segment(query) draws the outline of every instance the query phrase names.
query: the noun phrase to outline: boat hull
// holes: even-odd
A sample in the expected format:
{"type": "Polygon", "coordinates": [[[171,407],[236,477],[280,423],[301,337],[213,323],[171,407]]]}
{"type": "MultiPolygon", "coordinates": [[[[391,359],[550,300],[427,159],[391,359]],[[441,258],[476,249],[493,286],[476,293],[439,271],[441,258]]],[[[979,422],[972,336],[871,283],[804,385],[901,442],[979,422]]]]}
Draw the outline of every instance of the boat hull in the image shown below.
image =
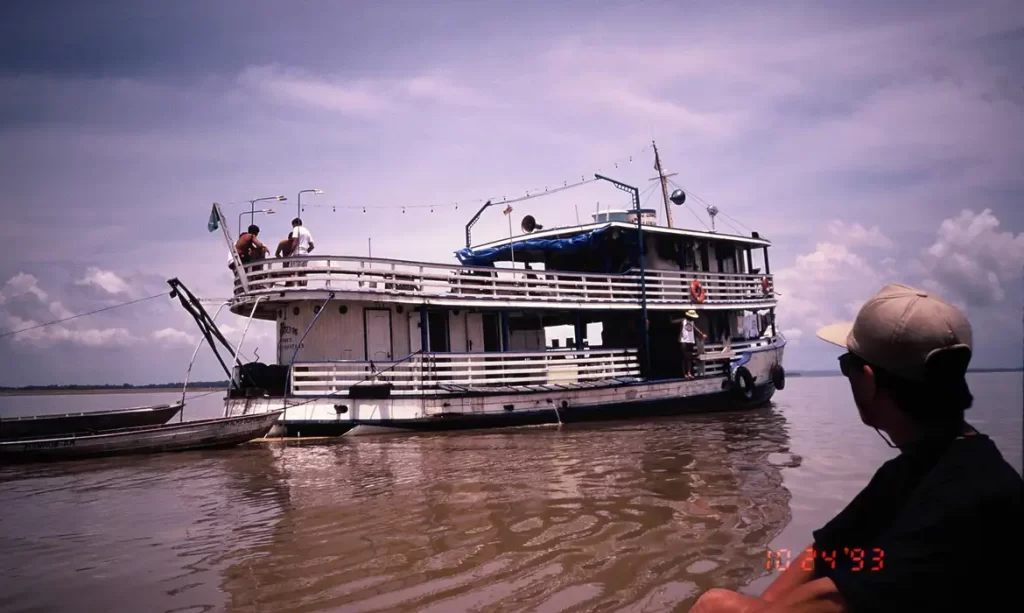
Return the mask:
{"type": "Polygon", "coordinates": [[[152,427],[129,428],[89,435],[42,438],[0,442],[0,462],[10,462],[60,460],[94,457],[218,448],[235,446],[266,435],[280,417],[280,412],[270,412],[255,415],[192,421],[152,427]]]}
{"type": "Polygon", "coordinates": [[[635,419],[649,416],[715,412],[757,407],[768,403],[776,391],[774,371],[781,367],[784,343],[746,352],[736,363],[736,368],[728,378],[722,375],[685,379],[589,382],[585,385],[523,386],[519,388],[479,389],[455,393],[451,392],[408,395],[341,395],[314,397],[293,396],[283,397],[228,398],[226,409],[228,415],[257,414],[273,410],[284,410],[282,418],[268,436],[297,438],[354,435],[366,433],[458,430],[603,420],[635,419]],[[754,384],[746,395],[737,388],[737,370],[741,367],[751,375],[754,384]]]}
{"type": "Polygon", "coordinates": [[[181,411],[184,404],[178,403],[102,411],[8,418],[0,418],[0,440],[31,438],[98,432],[130,427],[153,426],[167,423],[175,415],[181,411]]]}
{"type": "MultiPolygon", "coordinates": [[[[616,421],[665,416],[710,413],[757,408],[768,404],[775,391],[774,385],[769,384],[756,388],[752,399],[739,400],[728,391],[712,394],[681,398],[661,398],[593,406],[583,405],[571,406],[557,411],[553,409],[516,411],[503,414],[446,414],[431,418],[357,421],[342,433],[351,436],[411,432],[428,432],[516,427],[602,421],[616,421]]],[[[325,432],[338,431],[337,425],[325,424],[321,435],[308,423],[292,423],[285,422],[284,426],[289,435],[303,433],[303,436],[329,436],[325,432]]]]}

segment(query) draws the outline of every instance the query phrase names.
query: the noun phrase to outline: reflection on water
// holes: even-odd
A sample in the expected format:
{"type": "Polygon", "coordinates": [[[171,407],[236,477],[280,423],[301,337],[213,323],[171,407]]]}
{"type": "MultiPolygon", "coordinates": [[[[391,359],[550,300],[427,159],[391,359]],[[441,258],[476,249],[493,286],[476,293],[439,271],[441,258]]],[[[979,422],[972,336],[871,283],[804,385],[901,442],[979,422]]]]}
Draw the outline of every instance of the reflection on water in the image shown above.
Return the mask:
{"type": "Polygon", "coordinates": [[[231,553],[235,561],[225,570],[223,589],[229,596],[228,610],[462,611],[479,609],[561,611],[579,606],[632,610],[672,610],[712,585],[742,585],[761,573],[766,546],[788,522],[788,498],[776,460],[791,462],[782,416],[767,410],[754,413],[649,422],[641,425],[526,429],[502,432],[358,440],[280,451],[279,464],[288,501],[261,544],[231,553]]]}
{"type": "Polygon", "coordinates": [[[785,420],[779,412],[768,409],[755,412],[562,428],[542,427],[490,432],[345,439],[326,444],[262,445],[244,449],[119,458],[0,469],[0,601],[0,610],[291,611],[640,610],[685,610],[700,591],[716,585],[740,587],[762,574],[765,547],[788,523],[790,494],[782,485],[781,467],[799,461],[789,452],[785,420]]]}

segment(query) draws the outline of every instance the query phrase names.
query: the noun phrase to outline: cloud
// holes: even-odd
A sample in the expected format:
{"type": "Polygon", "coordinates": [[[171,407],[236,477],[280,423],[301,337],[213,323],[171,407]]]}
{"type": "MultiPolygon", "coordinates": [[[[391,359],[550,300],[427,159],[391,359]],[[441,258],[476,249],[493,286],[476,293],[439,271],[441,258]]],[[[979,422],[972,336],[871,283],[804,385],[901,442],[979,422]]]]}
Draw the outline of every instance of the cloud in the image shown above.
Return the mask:
{"type": "Polygon", "coordinates": [[[827,232],[836,239],[848,245],[874,247],[882,249],[888,249],[893,247],[893,242],[881,232],[878,226],[873,226],[869,229],[858,223],[848,224],[840,220],[831,220],[827,226],[827,232]]]}
{"type": "Polygon", "coordinates": [[[402,79],[363,78],[355,79],[320,73],[315,74],[299,67],[275,65],[249,66],[239,74],[237,81],[244,88],[266,95],[279,102],[330,111],[363,119],[380,118],[402,112],[417,112],[417,105],[423,102],[431,102],[451,107],[481,106],[496,105],[498,101],[466,85],[458,83],[448,77],[433,75],[417,75],[402,79]]]}
{"type": "Polygon", "coordinates": [[[867,299],[887,283],[898,282],[930,291],[964,310],[976,331],[975,343],[981,354],[1011,356],[1016,349],[1005,342],[1008,337],[1019,338],[1020,334],[1007,334],[1009,330],[1020,326],[1015,310],[1024,296],[1020,282],[1009,285],[1024,275],[1024,234],[1000,230],[1001,222],[990,209],[977,213],[966,209],[956,216],[939,222],[931,245],[904,249],[877,228],[852,227],[836,220],[827,222],[824,229],[830,236],[845,243],[819,242],[812,251],[796,256],[793,265],[777,271],[775,277],[779,295],[778,320],[787,338],[794,340],[813,333],[821,326],[840,321],[851,321],[867,299]],[[1007,287],[1012,287],[1017,303],[1006,306],[1007,287]]]}
{"type": "Polygon", "coordinates": [[[926,249],[921,258],[928,286],[941,293],[964,300],[968,306],[989,306],[1005,299],[1004,282],[1020,281],[1024,272],[1024,232],[1016,234],[1000,230],[1000,222],[989,208],[978,213],[965,209],[956,217],[944,220],[939,226],[934,243],[926,249]]]}
{"type": "Polygon", "coordinates": [[[39,287],[37,278],[31,274],[20,273],[8,279],[2,288],[0,288],[0,305],[4,304],[11,299],[23,296],[30,295],[41,301],[45,301],[49,296],[39,287]]]}
{"type": "Polygon", "coordinates": [[[853,246],[832,242],[817,243],[814,250],[796,257],[794,265],[777,271],[774,276],[779,298],[778,314],[780,325],[793,328],[797,327],[808,333],[813,333],[818,328],[833,322],[851,319],[850,308],[860,300],[864,300],[884,284],[886,279],[869,261],[865,256],[855,252],[853,246]]]}
{"type": "Polygon", "coordinates": [[[197,340],[196,336],[177,329],[168,327],[157,330],[152,333],[152,338],[165,346],[195,346],[197,340]]]}
{"type": "Polygon", "coordinates": [[[94,286],[99,288],[110,294],[128,294],[130,291],[130,287],[123,279],[113,272],[95,267],[91,267],[87,269],[84,277],[76,281],[76,285],[90,286],[94,286]]]}

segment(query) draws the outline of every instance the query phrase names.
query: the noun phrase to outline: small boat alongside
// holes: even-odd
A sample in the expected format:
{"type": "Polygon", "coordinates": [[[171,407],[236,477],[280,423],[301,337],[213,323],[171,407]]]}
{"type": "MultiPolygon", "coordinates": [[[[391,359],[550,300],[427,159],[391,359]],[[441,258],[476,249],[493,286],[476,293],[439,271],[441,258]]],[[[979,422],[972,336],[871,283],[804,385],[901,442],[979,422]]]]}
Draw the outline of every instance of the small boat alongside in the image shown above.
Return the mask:
{"type": "Polygon", "coordinates": [[[171,404],[164,404],[109,410],[4,418],[0,418],[0,440],[48,437],[77,434],[86,434],[125,428],[162,425],[166,423],[183,409],[184,403],[179,402],[171,404]]]}
{"type": "Polygon", "coordinates": [[[32,461],[61,460],[94,457],[233,447],[265,436],[280,418],[281,410],[262,413],[160,425],[124,428],[97,433],[0,441],[0,463],[32,461]]]}

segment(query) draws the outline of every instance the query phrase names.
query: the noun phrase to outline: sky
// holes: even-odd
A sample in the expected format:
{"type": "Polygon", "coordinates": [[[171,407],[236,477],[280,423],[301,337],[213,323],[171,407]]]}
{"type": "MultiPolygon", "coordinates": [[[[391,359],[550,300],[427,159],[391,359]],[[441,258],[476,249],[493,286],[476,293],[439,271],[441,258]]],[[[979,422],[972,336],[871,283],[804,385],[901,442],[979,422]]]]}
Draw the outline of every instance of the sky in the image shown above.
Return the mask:
{"type": "MultiPolygon", "coordinates": [[[[303,194],[304,218],[321,253],[364,255],[372,238],[373,256],[455,263],[466,223],[481,202],[551,189],[600,172],[645,190],[651,185],[654,140],[667,170],[691,198],[674,212],[676,226],[701,229],[710,223],[701,203],[716,205],[721,232],[757,232],[774,243],[769,254],[779,293],[778,322],[789,341],[785,361],[790,370],[835,369],[838,352],[813,336],[817,326],[853,318],[858,306],[887,282],[901,282],[932,291],[964,309],[974,326],[975,367],[1020,367],[1024,343],[1024,6],[1019,2],[726,2],[670,0],[350,2],[277,1],[163,2],[116,0],[98,3],[14,1],[0,5],[0,167],[3,171],[1,240],[11,248],[0,261],[0,330],[12,330],[160,293],[175,276],[204,299],[225,299],[232,287],[224,239],[205,228],[212,202],[221,202],[232,229],[252,198],[287,195],[274,214],[255,217],[269,243],[285,237],[299,190],[321,188],[323,195],[303,194]]],[[[198,337],[195,325],[175,301],[163,297],[0,339],[0,385],[181,381],[198,337]]],[[[548,227],[584,219],[598,207],[623,207],[626,195],[603,182],[517,203],[514,216],[531,214],[548,227]]],[[[273,325],[256,322],[245,344],[265,361],[275,355],[273,325]]],[[[495,206],[473,228],[478,242],[508,236],[507,220],[495,206]]],[[[223,379],[211,354],[203,350],[192,378],[223,379]]],[[[225,311],[218,319],[236,340],[245,321],[225,311]]]]}

